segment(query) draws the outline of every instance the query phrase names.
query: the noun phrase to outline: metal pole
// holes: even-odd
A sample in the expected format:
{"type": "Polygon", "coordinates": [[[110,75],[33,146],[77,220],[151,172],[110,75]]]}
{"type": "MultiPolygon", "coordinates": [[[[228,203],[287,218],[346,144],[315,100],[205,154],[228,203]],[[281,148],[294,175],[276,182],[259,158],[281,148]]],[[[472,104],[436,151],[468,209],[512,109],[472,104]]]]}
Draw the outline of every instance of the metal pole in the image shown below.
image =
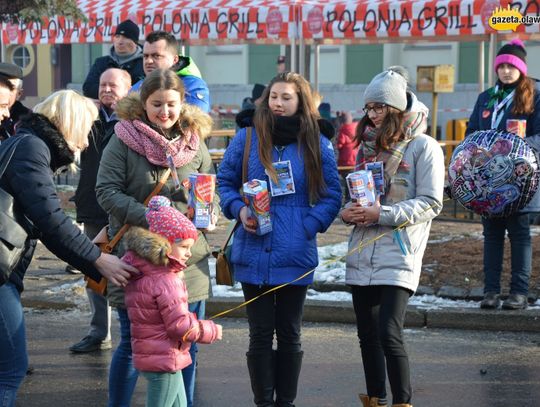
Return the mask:
{"type": "Polygon", "coordinates": [[[314,88],[318,93],[319,89],[319,75],[320,55],[320,45],[316,40],[314,43],[314,88]]]}
{"type": "Polygon", "coordinates": [[[306,77],[305,66],[305,45],[304,40],[303,38],[299,38],[299,53],[298,57],[299,65],[299,72],[302,76],[306,77]]]}
{"type": "Polygon", "coordinates": [[[180,40],[180,54],[181,56],[185,56],[185,42],[182,40],[180,40]]]}
{"type": "Polygon", "coordinates": [[[291,60],[290,67],[291,72],[297,72],[296,58],[297,58],[296,40],[295,38],[291,38],[291,60]]]}
{"type": "Polygon", "coordinates": [[[483,92],[484,90],[485,78],[485,50],[484,52],[485,43],[486,42],[483,41],[479,42],[478,59],[478,85],[479,93],[483,92]]]}
{"type": "Polygon", "coordinates": [[[496,51],[497,41],[497,34],[493,32],[490,36],[489,56],[488,57],[488,85],[489,87],[493,86],[494,82],[494,71],[493,67],[494,61],[494,56],[496,51]]]}
{"type": "Polygon", "coordinates": [[[432,103],[432,112],[431,131],[431,135],[435,140],[437,137],[437,125],[438,105],[438,94],[437,92],[433,92],[432,103]]]}

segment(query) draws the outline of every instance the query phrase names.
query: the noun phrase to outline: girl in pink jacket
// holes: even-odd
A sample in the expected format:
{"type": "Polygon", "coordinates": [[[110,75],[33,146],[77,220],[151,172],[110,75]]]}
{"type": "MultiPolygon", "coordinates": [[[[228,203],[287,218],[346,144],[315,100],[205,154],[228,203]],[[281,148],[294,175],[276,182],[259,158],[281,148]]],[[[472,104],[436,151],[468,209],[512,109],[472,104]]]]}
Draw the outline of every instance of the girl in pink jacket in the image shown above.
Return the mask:
{"type": "Polygon", "coordinates": [[[186,262],[191,256],[190,250],[197,238],[197,232],[192,222],[172,206],[169,200],[163,196],[154,196],[149,203],[146,217],[150,230],[132,226],[124,238],[127,251],[123,258],[125,262],[135,267],[141,272],[141,276],[131,281],[126,287],[125,299],[131,327],[131,341],[135,368],[139,370],[148,381],[146,406],[175,407],[185,407],[187,404],[181,370],[192,363],[189,350],[191,342],[211,343],[222,338],[222,327],[209,320],[197,320],[196,314],[188,312],[188,296],[182,270],[186,267],[186,262]]]}

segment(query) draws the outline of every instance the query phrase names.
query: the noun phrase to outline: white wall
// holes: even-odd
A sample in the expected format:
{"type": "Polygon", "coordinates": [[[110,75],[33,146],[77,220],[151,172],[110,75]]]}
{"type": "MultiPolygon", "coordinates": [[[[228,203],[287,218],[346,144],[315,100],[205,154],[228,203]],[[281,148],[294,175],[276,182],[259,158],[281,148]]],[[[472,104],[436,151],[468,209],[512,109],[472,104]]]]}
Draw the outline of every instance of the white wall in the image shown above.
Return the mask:
{"type": "Polygon", "coordinates": [[[189,56],[191,56],[201,71],[204,79],[209,84],[247,84],[249,76],[248,67],[248,45],[226,45],[217,47],[201,46],[191,46],[189,49],[189,56]]]}

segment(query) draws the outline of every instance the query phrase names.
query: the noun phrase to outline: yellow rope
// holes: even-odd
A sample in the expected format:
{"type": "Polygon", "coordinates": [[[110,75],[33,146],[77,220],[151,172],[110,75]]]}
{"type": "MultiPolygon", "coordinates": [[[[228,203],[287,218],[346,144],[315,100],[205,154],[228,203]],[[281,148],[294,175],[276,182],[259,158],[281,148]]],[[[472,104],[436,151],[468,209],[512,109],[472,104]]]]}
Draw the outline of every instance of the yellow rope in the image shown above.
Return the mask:
{"type": "MultiPolygon", "coordinates": [[[[226,310],[214,315],[209,318],[211,320],[219,318],[245,306],[255,301],[259,298],[270,293],[292,284],[300,280],[313,273],[317,269],[313,269],[305,273],[299,277],[289,282],[273,287],[265,292],[230,309],[226,310]]],[[[332,259],[322,263],[319,267],[323,267],[329,264],[340,261],[356,251],[359,251],[370,244],[380,239],[388,233],[401,230],[411,222],[411,218],[407,220],[390,231],[381,234],[370,239],[366,242],[360,241],[358,246],[352,249],[342,256],[336,259],[332,259]]],[[[421,213],[426,212],[438,205],[434,203],[422,211],[421,213]]],[[[450,199],[447,198],[443,199],[443,203],[450,199]]]]}

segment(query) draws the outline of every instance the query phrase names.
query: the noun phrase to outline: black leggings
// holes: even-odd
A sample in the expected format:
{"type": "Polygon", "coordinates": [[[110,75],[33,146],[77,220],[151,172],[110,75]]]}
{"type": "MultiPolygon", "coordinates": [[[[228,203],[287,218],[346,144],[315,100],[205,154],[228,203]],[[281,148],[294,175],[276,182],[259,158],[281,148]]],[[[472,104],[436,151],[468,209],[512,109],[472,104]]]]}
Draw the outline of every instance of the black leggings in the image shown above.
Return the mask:
{"type": "MultiPolygon", "coordinates": [[[[299,286],[289,285],[259,298],[246,306],[249,325],[249,332],[250,338],[249,351],[255,353],[271,351],[273,346],[274,330],[277,338],[277,348],[279,352],[294,353],[301,351],[301,328],[303,309],[307,291],[307,286],[299,286]]],[[[274,286],[261,286],[242,283],[245,300],[249,300],[272,288],[274,286]]]]}
{"type": "Polygon", "coordinates": [[[357,329],[361,350],[368,396],[382,398],[386,398],[386,391],[385,380],[387,371],[393,398],[393,404],[409,404],[412,396],[408,356],[404,346],[402,334],[406,308],[411,292],[405,288],[394,286],[352,286],[352,295],[357,324],[357,329]]]}

